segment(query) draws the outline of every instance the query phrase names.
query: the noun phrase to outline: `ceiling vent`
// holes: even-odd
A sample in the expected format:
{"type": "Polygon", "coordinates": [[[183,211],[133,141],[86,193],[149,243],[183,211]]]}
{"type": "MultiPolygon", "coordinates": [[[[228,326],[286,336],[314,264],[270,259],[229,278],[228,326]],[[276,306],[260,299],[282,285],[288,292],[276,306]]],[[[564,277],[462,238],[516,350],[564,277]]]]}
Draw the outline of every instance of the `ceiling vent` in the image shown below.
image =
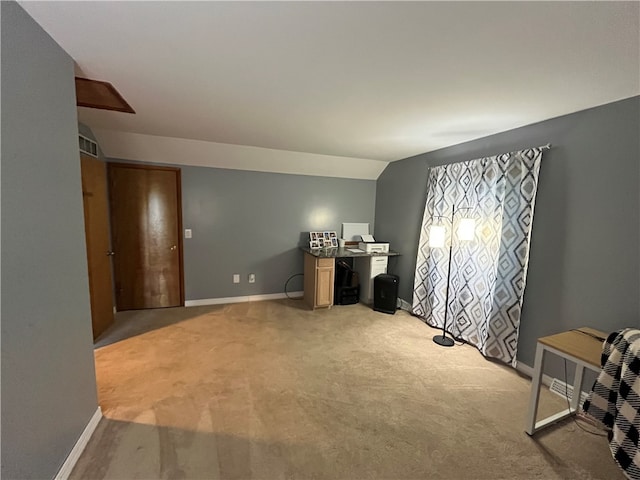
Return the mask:
{"type": "Polygon", "coordinates": [[[98,158],[98,152],[97,143],[93,141],[86,137],[79,135],[79,146],[80,152],[98,158]]]}

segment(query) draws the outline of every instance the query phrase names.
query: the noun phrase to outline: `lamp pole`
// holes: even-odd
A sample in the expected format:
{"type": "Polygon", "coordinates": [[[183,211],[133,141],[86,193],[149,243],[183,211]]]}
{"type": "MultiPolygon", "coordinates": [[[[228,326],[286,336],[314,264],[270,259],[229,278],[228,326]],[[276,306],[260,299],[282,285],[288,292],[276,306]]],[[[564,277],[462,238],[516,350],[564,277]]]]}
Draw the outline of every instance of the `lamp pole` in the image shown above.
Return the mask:
{"type": "MultiPolygon", "coordinates": [[[[454,339],[446,336],[446,329],[448,313],[448,305],[450,286],[453,242],[453,230],[456,210],[455,203],[452,207],[451,224],[451,229],[449,251],[449,256],[446,291],[445,298],[445,312],[442,330],[442,335],[437,335],[433,337],[433,341],[440,346],[451,347],[454,345],[454,339]]],[[[470,209],[472,207],[463,207],[458,210],[470,209]]]]}
{"type": "MultiPolygon", "coordinates": [[[[448,347],[452,347],[454,344],[454,340],[446,336],[446,328],[448,311],[448,307],[449,289],[451,268],[452,254],[452,242],[450,242],[449,253],[449,258],[447,280],[445,304],[445,312],[443,326],[442,331],[442,335],[437,335],[433,337],[433,341],[437,344],[441,346],[448,347]]],[[[452,218],[453,220],[453,213],[452,218]]]]}

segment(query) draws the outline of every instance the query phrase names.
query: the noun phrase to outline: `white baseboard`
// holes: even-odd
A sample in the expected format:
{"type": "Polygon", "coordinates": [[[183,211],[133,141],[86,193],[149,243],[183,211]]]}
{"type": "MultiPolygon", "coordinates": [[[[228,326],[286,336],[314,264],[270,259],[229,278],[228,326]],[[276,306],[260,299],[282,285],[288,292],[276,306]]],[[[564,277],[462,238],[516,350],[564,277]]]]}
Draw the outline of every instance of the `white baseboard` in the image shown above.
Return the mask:
{"type": "MultiPolygon", "coordinates": [[[[534,369],[528,365],[518,361],[516,366],[516,370],[527,376],[531,379],[533,377],[534,369]]],[[[542,383],[550,388],[553,378],[543,373],[542,378],[542,383]]]]}
{"type": "Polygon", "coordinates": [[[302,291],[298,291],[294,292],[289,292],[288,295],[284,293],[268,294],[246,296],[228,297],[215,298],[192,300],[185,301],[185,307],[209,305],[213,305],[237,303],[268,300],[279,299],[289,298],[287,297],[295,298],[302,297],[305,293],[302,291]]]}
{"type": "Polygon", "coordinates": [[[54,480],[67,480],[80,456],[86,447],[98,424],[102,417],[101,410],[99,406],[96,411],[88,423],[72,449],[58,472],[54,478],[54,480]]]}
{"type": "MultiPolygon", "coordinates": [[[[517,362],[516,370],[529,377],[532,378],[534,371],[534,369],[528,365],[521,362],[517,362]]],[[[547,375],[543,374],[541,380],[542,384],[550,388],[551,390],[552,381],[553,383],[554,378],[547,375]]],[[[581,397],[585,396],[590,392],[582,390],[581,397]]],[[[563,380],[555,379],[562,384],[566,383],[563,380]]]]}

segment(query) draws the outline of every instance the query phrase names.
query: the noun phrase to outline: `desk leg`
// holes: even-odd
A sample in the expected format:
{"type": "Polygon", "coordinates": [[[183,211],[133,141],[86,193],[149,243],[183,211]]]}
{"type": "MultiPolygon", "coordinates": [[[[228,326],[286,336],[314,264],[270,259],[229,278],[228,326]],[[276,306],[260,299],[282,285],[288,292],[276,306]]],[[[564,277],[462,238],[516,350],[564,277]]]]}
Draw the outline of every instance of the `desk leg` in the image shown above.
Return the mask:
{"type": "Polygon", "coordinates": [[[542,374],[542,366],[545,349],[541,343],[537,343],[536,354],[532,379],[529,409],[526,426],[526,433],[532,436],[535,431],[536,416],[538,407],[542,374]]]}
{"type": "Polygon", "coordinates": [[[582,390],[581,389],[583,380],[584,372],[584,367],[577,363],[575,372],[573,390],[573,396],[570,405],[572,411],[577,412],[580,401],[581,394],[582,390]]]}

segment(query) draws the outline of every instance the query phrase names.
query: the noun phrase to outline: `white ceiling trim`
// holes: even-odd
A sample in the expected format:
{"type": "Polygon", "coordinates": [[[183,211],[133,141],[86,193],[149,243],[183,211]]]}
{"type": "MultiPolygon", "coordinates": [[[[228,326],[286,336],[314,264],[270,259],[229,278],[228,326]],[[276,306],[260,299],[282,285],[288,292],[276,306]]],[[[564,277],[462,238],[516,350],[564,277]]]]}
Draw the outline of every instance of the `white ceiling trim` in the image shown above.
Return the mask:
{"type": "Polygon", "coordinates": [[[375,160],[287,151],[257,147],[227,144],[116,131],[96,129],[93,131],[105,156],[109,158],[159,163],[279,173],[372,180],[376,180],[389,162],[375,160]]]}

